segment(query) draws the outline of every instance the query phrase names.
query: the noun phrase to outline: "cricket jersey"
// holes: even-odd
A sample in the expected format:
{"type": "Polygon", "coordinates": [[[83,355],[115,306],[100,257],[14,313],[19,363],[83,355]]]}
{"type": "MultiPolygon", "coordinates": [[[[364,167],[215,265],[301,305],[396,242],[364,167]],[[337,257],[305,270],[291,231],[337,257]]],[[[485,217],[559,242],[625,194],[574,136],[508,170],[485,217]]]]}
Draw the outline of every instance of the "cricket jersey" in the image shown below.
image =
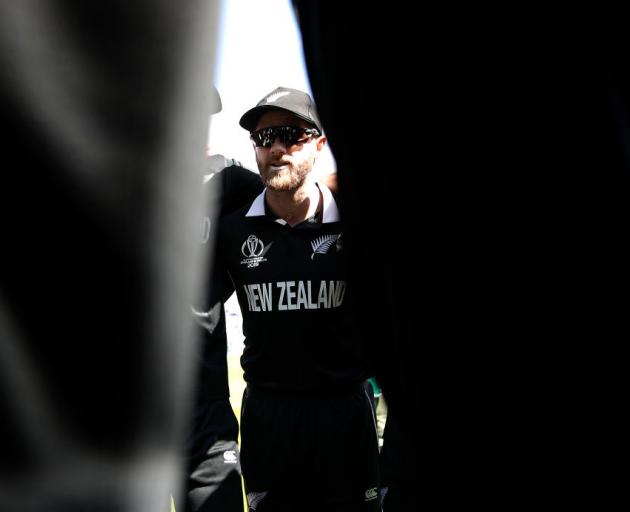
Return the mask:
{"type": "Polygon", "coordinates": [[[351,313],[352,290],[348,287],[342,223],[334,197],[326,186],[318,183],[323,199],[323,207],[320,212],[293,227],[275,216],[265,204],[265,190],[250,204],[222,218],[219,230],[218,251],[218,264],[223,270],[223,295],[236,291],[243,318],[244,350],[241,360],[245,381],[262,388],[300,392],[337,390],[352,386],[368,377],[367,357],[356,328],[355,318],[351,313]]]}

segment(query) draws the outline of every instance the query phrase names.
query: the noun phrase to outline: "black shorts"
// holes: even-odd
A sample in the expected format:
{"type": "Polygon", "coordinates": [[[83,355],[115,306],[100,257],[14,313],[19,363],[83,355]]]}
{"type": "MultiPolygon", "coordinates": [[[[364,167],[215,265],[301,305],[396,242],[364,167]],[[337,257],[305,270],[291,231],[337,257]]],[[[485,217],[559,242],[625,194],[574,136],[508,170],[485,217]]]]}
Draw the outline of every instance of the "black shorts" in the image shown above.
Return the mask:
{"type": "Polygon", "coordinates": [[[280,394],[248,386],[244,393],[241,414],[241,461],[247,498],[250,509],[257,512],[274,511],[345,511],[379,512],[378,445],[372,404],[363,385],[357,385],[355,389],[341,394],[303,395],[280,394]]]}

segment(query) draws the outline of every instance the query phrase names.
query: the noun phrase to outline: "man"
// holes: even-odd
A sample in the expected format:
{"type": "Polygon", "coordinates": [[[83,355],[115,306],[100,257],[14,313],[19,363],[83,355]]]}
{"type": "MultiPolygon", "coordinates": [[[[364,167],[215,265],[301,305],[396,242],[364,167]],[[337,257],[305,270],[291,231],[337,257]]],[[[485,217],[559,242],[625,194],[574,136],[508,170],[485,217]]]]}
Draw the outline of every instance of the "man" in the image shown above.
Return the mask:
{"type": "Polygon", "coordinates": [[[327,187],[313,179],[311,171],[326,142],[311,96],[300,90],[278,87],[242,116],[239,124],[250,132],[264,191],[250,204],[220,221],[217,262],[222,268],[222,277],[214,276],[224,281],[223,298],[236,290],[243,317],[245,348],[241,361],[247,386],[243,399],[241,421],[241,461],[249,509],[261,512],[298,510],[357,511],[379,511],[377,466],[378,448],[372,408],[363,386],[370,372],[364,350],[349,311],[352,293],[347,287],[343,231],[335,199],[327,187]]]}
{"type": "MultiPolygon", "coordinates": [[[[213,294],[209,293],[192,310],[202,329],[200,333],[201,338],[197,384],[194,394],[193,414],[190,431],[186,441],[186,489],[185,506],[177,506],[188,512],[201,512],[215,510],[226,512],[242,512],[243,504],[238,443],[238,422],[230,403],[227,363],[227,340],[224,301],[209,302],[205,301],[213,294]]],[[[215,240],[213,229],[217,218],[252,200],[263,189],[262,184],[257,174],[241,166],[239,162],[219,154],[212,154],[209,147],[207,153],[207,165],[203,180],[207,211],[201,222],[200,247],[206,257],[212,254],[215,240]]],[[[222,110],[221,98],[217,89],[212,86],[213,115],[222,110]]]]}

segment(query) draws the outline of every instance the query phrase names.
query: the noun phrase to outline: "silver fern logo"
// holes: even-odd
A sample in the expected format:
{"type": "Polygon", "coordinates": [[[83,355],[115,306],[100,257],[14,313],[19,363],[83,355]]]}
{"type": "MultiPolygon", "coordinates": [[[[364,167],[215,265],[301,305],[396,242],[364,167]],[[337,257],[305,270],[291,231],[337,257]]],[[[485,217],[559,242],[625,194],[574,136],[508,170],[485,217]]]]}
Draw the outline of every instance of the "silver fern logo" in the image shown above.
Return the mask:
{"type": "MultiPolygon", "coordinates": [[[[337,234],[335,235],[324,235],[317,238],[311,242],[311,246],[313,251],[311,258],[313,260],[316,254],[326,254],[330,249],[340,238],[342,234],[337,234]]],[[[337,247],[337,251],[342,250],[340,245],[338,242],[337,247]]]]}
{"type": "Polygon", "coordinates": [[[264,492],[250,492],[246,494],[247,501],[249,509],[254,511],[257,509],[258,505],[263,498],[268,494],[268,490],[264,492]]]}
{"type": "Polygon", "coordinates": [[[265,101],[268,103],[272,103],[276,101],[280,98],[290,94],[290,92],[288,91],[281,91],[269,95],[266,99],[265,101]]]}

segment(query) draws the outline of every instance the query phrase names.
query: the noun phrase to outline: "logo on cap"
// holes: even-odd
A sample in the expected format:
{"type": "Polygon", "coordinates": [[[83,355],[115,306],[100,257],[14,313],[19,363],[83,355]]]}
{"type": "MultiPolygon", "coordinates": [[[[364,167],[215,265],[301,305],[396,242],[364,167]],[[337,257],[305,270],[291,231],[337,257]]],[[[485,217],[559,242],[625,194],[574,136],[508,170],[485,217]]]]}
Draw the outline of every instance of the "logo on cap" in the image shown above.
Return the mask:
{"type": "Polygon", "coordinates": [[[267,104],[268,103],[272,103],[282,97],[290,94],[290,92],[288,91],[282,91],[274,93],[273,93],[269,95],[266,99],[267,104]]]}

